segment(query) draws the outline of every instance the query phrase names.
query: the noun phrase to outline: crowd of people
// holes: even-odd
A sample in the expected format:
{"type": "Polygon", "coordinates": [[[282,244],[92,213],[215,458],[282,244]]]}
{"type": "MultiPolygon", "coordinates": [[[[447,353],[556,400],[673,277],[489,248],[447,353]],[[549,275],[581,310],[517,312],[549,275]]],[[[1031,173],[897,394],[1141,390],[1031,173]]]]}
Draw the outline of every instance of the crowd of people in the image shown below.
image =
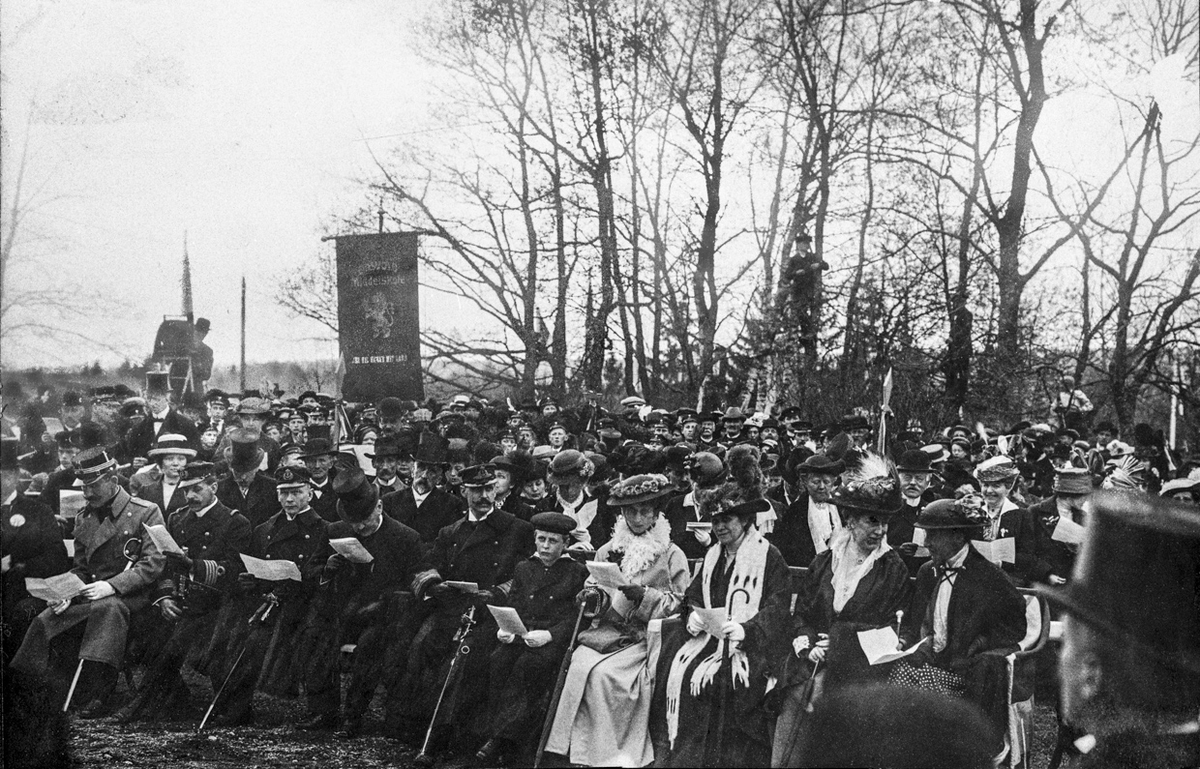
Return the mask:
{"type": "Polygon", "coordinates": [[[375,404],[344,404],[324,395],[216,391],[178,404],[163,376],[150,375],[143,395],[118,386],[28,397],[6,385],[3,437],[3,649],[7,681],[81,717],[139,720],[193,717],[208,728],[253,726],[255,693],[305,699],[307,713],[295,727],[353,741],[371,726],[429,756],[466,749],[483,765],[558,761],[591,766],[817,766],[860,759],[874,765],[989,765],[1011,758],[1009,659],[1027,635],[1026,587],[1070,588],[1097,489],[1117,490],[1132,499],[1171,498],[1172,510],[1200,507],[1200,458],[1175,455],[1148,424],[1124,437],[1111,422],[1091,425],[1091,402],[1071,382],[1055,407],[1057,424],[890,426],[882,444],[864,412],[815,426],[798,405],[767,413],[657,409],[633,394],[611,410],[593,404],[566,410],[553,400],[495,404],[461,394],[444,404],[385,398],[375,404]],[[913,716],[902,732],[953,724],[936,746],[892,736],[891,750],[912,751],[906,759],[884,756],[882,701],[913,716]],[[382,691],[383,724],[368,724],[371,701],[382,691]],[[190,670],[208,678],[211,692],[189,691],[190,670]],[[875,645],[881,636],[902,656],[881,660],[875,645]]]}

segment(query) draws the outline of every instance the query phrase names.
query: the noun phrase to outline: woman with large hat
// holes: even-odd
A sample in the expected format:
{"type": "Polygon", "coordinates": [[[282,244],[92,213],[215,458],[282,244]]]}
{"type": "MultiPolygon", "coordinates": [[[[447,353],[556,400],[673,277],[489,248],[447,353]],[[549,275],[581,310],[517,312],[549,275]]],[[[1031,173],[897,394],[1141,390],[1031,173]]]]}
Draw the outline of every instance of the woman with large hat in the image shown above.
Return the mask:
{"type": "Polygon", "coordinates": [[[668,754],[655,762],[667,766],[766,766],[771,754],[768,713],[762,706],[769,678],[778,676],[780,663],[788,646],[791,578],[783,555],[757,529],[758,516],[771,510],[770,502],[762,497],[759,489],[727,483],[715,489],[699,492],[701,508],[710,515],[715,543],[707,550],[699,573],[688,588],[685,600],[690,609],[686,626],[689,637],[674,654],[666,683],[666,702],[668,754]],[[703,620],[704,609],[722,620],[718,627],[703,620]]]}
{"type": "Polygon", "coordinates": [[[617,564],[625,584],[619,588],[600,588],[593,577],[581,598],[600,601],[604,608],[591,628],[581,633],[579,648],[575,651],[546,749],[566,757],[574,765],[643,767],[655,759],[649,732],[649,716],[661,638],[658,620],[676,613],[690,579],[686,557],[670,540],[670,526],[659,510],[674,488],[665,476],[647,474],[630,477],[613,488],[608,502],[621,510],[612,538],[596,552],[594,562],[617,564]]]}
{"type": "Polygon", "coordinates": [[[196,457],[197,453],[189,444],[185,436],[178,434],[163,434],[158,437],[154,448],[148,452],[148,457],[156,463],[158,478],[142,487],[137,496],[159,506],[165,517],[188,505],[184,489],[180,487],[183,471],[188,462],[196,457]]]}
{"type": "Polygon", "coordinates": [[[858,632],[896,625],[898,612],[906,608],[909,600],[908,572],[898,552],[887,543],[888,524],[904,507],[899,485],[886,460],[869,453],[832,496],[843,524],[830,541],[830,547],[814,558],[799,588],[794,617],[795,634],[785,654],[785,674],[781,676],[781,700],[772,765],[786,765],[802,717],[814,695],[853,684],[867,684],[886,677],[885,669],[871,667],[860,645],[858,632]]]}

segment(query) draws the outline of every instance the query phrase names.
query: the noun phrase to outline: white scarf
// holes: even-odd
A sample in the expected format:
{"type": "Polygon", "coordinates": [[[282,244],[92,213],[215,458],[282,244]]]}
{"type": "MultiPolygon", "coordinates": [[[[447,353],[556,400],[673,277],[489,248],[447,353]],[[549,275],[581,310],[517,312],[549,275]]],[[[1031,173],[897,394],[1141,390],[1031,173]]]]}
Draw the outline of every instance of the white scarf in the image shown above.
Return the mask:
{"type": "Polygon", "coordinates": [[[635,535],[628,527],[623,516],[618,517],[608,551],[624,553],[620,563],[620,568],[625,577],[630,579],[649,568],[670,546],[670,526],[665,518],[660,514],[654,527],[641,535],[635,535]]]}
{"type": "Polygon", "coordinates": [[[831,502],[819,503],[809,497],[808,502],[807,521],[816,554],[820,554],[829,548],[834,535],[842,529],[840,517],[836,507],[831,502]]]}
{"type": "MultiPolygon", "coordinates": [[[[724,604],[733,622],[744,623],[757,614],[761,603],[766,560],[770,545],[759,531],[752,529],[745,537],[736,554],[724,604]],[[746,600],[735,604],[731,599],[737,591],[745,591],[746,600]]],[[[668,734],[672,749],[678,733],[679,708],[684,672],[707,646],[712,638],[706,633],[702,633],[686,641],[674,658],[667,681],[667,710],[668,734]]],[[[717,640],[714,651],[698,664],[691,678],[689,689],[693,697],[698,696],[703,689],[710,684],[719,671],[728,641],[722,638],[717,640]]],[[[731,645],[730,652],[732,686],[749,687],[749,659],[738,644],[731,645]]],[[[715,544],[706,553],[701,574],[704,608],[714,608],[710,591],[711,579],[722,549],[721,544],[715,544]]]]}
{"type": "Polygon", "coordinates": [[[861,564],[856,565],[852,556],[848,554],[853,545],[852,539],[848,531],[844,529],[838,531],[831,543],[832,557],[832,582],[834,589],[833,610],[839,614],[848,601],[855,593],[860,580],[870,571],[874,563],[887,552],[892,549],[885,539],[861,564]]]}

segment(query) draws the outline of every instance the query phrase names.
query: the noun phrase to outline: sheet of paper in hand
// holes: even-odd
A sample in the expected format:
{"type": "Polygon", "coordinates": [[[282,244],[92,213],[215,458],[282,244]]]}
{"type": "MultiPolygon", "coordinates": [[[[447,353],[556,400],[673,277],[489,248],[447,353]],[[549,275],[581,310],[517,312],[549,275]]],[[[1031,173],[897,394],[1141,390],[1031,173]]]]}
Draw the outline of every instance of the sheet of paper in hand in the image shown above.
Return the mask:
{"type": "Polygon", "coordinates": [[[183,554],[183,552],[164,525],[150,525],[142,524],[146,530],[148,535],[160,552],[165,553],[170,553],[183,554]]]}
{"type": "Polygon", "coordinates": [[[610,588],[618,588],[630,584],[616,563],[591,561],[586,563],[589,573],[599,586],[610,588]]]}
{"type": "Polygon", "coordinates": [[[897,660],[912,654],[919,648],[925,639],[903,651],[898,651],[899,639],[893,627],[884,627],[876,629],[858,632],[859,643],[871,666],[883,664],[897,660]]]}
{"type": "Polygon", "coordinates": [[[59,490],[59,516],[68,519],[72,519],[82,510],[86,507],[86,501],[83,496],[83,492],[76,490],[59,490]]]}
{"type": "Polygon", "coordinates": [[[716,637],[722,637],[721,628],[728,620],[727,609],[723,608],[693,608],[692,612],[696,614],[701,620],[703,625],[703,630],[711,636],[716,637]]]}
{"type": "Polygon", "coordinates": [[[707,531],[711,531],[712,527],[711,521],[694,521],[690,522],[687,522],[685,526],[687,531],[695,531],[700,530],[707,531]]]}
{"type": "Polygon", "coordinates": [[[518,637],[524,637],[528,632],[516,609],[509,607],[494,606],[489,604],[487,607],[489,611],[495,619],[500,630],[510,633],[518,637]]]}
{"type": "Polygon", "coordinates": [[[1082,544],[1084,536],[1084,527],[1063,516],[1060,516],[1051,536],[1051,540],[1077,545],[1082,544]]]}
{"type": "Polygon", "coordinates": [[[74,572],[68,572],[45,579],[26,578],[25,583],[27,591],[30,595],[53,604],[73,598],[83,590],[85,584],[74,572]]]}
{"type": "Polygon", "coordinates": [[[921,528],[915,528],[913,533],[912,542],[917,546],[913,557],[926,558],[930,557],[929,549],[926,546],[926,541],[927,533],[925,529],[921,528]]]}
{"type": "Polygon", "coordinates": [[[980,554],[996,565],[1004,563],[1015,564],[1015,539],[1011,537],[990,541],[972,540],[972,544],[980,554]]]}
{"type": "Polygon", "coordinates": [[[300,571],[294,562],[285,559],[275,560],[265,560],[242,554],[240,556],[248,572],[257,578],[269,581],[278,581],[287,580],[302,581],[300,571]]]}
{"type": "Polygon", "coordinates": [[[369,563],[374,560],[373,556],[357,538],[351,537],[335,538],[330,540],[330,544],[336,552],[346,558],[350,563],[361,564],[369,563]]]}
{"type": "Polygon", "coordinates": [[[444,582],[447,586],[466,593],[474,593],[479,591],[479,587],[476,582],[458,581],[448,580],[444,582]]]}

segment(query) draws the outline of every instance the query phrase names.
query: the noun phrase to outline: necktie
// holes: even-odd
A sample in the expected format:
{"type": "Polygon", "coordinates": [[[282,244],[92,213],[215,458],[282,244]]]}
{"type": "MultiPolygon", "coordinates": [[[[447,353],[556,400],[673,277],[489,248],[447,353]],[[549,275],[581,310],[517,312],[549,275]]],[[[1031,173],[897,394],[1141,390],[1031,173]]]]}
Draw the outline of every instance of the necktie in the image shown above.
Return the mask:
{"type": "Polygon", "coordinates": [[[953,577],[962,570],[962,567],[941,567],[937,569],[938,580],[937,584],[940,586],[943,582],[950,583],[953,577]]]}

